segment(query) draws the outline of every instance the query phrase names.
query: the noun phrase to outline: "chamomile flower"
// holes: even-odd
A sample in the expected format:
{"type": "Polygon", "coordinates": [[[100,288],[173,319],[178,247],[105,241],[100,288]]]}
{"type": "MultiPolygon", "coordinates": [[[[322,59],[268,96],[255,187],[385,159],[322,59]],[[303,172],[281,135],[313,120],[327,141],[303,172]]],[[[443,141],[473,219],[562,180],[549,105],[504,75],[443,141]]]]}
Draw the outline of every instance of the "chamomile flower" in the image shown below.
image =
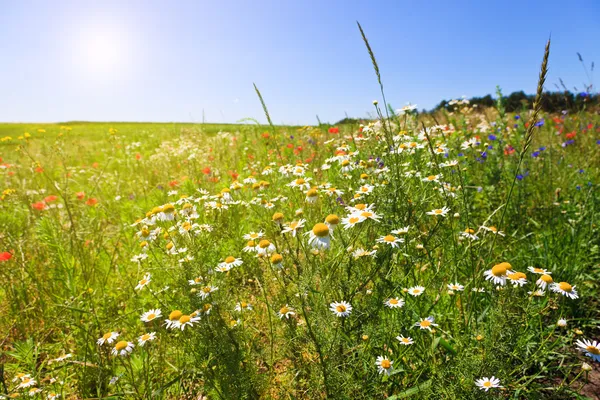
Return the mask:
{"type": "Polygon", "coordinates": [[[302,228],[304,225],[306,221],[305,219],[301,219],[298,221],[293,221],[288,224],[282,229],[282,233],[291,233],[293,237],[295,237],[297,233],[298,229],[302,228]]]}
{"type": "Polygon", "coordinates": [[[162,316],[161,310],[159,309],[152,309],[142,314],[140,319],[144,322],[150,322],[162,316]]]}
{"type": "Polygon", "coordinates": [[[317,189],[311,188],[313,189],[309,189],[306,193],[306,197],[305,200],[307,203],[311,203],[311,204],[316,202],[318,198],[318,193],[317,189]]]}
{"type": "Polygon", "coordinates": [[[166,324],[167,329],[172,329],[176,323],[180,318],[183,314],[180,310],[173,310],[165,321],[165,326],[166,324]]]}
{"type": "Polygon", "coordinates": [[[274,253],[275,253],[276,249],[275,245],[270,242],[269,240],[264,239],[262,240],[261,240],[256,248],[258,255],[270,255],[274,253]]]}
{"type": "Polygon", "coordinates": [[[484,272],[485,279],[491,281],[497,285],[502,285],[502,286],[506,284],[507,274],[508,269],[506,263],[501,263],[493,266],[491,269],[484,272]]]}
{"type": "Polygon", "coordinates": [[[233,257],[234,256],[229,256],[224,259],[225,260],[217,265],[220,267],[225,267],[229,269],[234,268],[232,267],[237,267],[243,264],[243,262],[241,259],[233,257]]]}
{"type": "Polygon", "coordinates": [[[411,345],[414,343],[413,339],[410,337],[405,337],[402,335],[398,336],[396,338],[400,343],[401,344],[406,346],[411,345]]]}
{"type": "Polygon", "coordinates": [[[415,286],[410,288],[409,287],[408,292],[409,294],[415,297],[419,296],[424,293],[425,288],[421,286],[415,286]]]}
{"type": "Polygon", "coordinates": [[[311,178],[299,178],[286,185],[293,188],[298,188],[302,190],[306,190],[310,189],[310,183],[311,178]]]}
{"type": "Polygon", "coordinates": [[[119,333],[117,332],[106,332],[102,337],[97,340],[97,344],[100,345],[104,345],[105,343],[112,344],[116,339],[119,335],[119,333]]]}
{"type": "Polygon", "coordinates": [[[188,280],[189,285],[193,286],[201,284],[203,282],[203,278],[201,277],[197,277],[191,280],[188,280]]]}
{"type": "Polygon", "coordinates": [[[249,240],[246,245],[242,250],[242,251],[247,252],[256,252],[256,242],[253,240],[249,240]]]}
{"type": "Polygon", "coordinates": [[[47,395],[46,399],[49,400],[58,400],[60,398],[60,394],[58,394],[54,392],[49,392],[47,395]]]}
{"type": "Polygon", "coordinates": [[[261,231],[257,232],[251,232],[243,236],[243,239],[248,240],[248,241],[251,240],[255,241],[263,237],[264,235],[265,234],[261,231]]]}
{"type": "Polygon", "coordinates": [[[460,283],[456,283],[452,284],[452,283],[447,285],[448,290],[453,292],[458,291],[462,291],[464,290],[464,286],[459,284],[460,283]]]}
{"type": "Polygon", "coordinates": [[[135,290],[141,290],[151,282],[151,275],[150,273],[146,273],[144,276],[144,278],[138,282],[138,284],[135,288],[135,290]]]}
{"type": "Polygon", "coordinates": [[[501,388],[499,379],[493,376],[490,378],[486,377],[479,379],[475,380],[475,385],[479,387],[482,390],[487,391],[492,388],[501,388]]]}
{"type": "Polygon", "coordinates": [[[120,341],[116,343],[111,352],[113,355],[126,356],[130,354],[133,350],[134,346],[135,345],[131,342],[124,341],[120,341]]]}
{"type": "Polygon", "coordinates": [[[283,266],[283,257],[281,254],[275,253],[270,257],[270,261],[273,266],[277,268],[282,268],[283,266]]]}
{"type": "Polygon", "coordinates": [[[353,227],[357,225],[366,220],[367,219],[361,216],[352,214],[347,217],[342,218],[342,224],[346,230],[353,227]]]}
{"type": "Polygon", "coordinates": [[[42,389],[38,388],[32,388],[28,391],[28,395],[31,397],[33,397],[38,394],[42,392],[42,389]]]}
{"type": "Polygon", "coordinates": [[[16,386],[20,389],[30,387],[35,385],[36,383],[35,379],[31,378],[31,376],[27,374],[28,375],[24,375],[20,378],[20,382],[18,386],[16,386]]]}
{"type": "Polygon", "coordinates": [[[382,243],[390,245],[393,249],[399,247],[399,244],[403,243],[404,239],[391,235],[387,235],[381,237],[376,240],[377,243],[382,243]]]}
{"type": "Polygon", "coordinates": [[[402,228],[396,229],[391,231],[392,234],[397,235],[403,235],[407,234],[410,228],[410,226],[407,226],[402,228]]]}
{"type": "Polygon", "coordinates": [[[362,217],[366,219],[369,219],[379,222],[381,218],[382,217],[374,212],[375,211],[370,210],[364,210],[360,212],[355,213],[362,217]]]}
{"type": "Polygon", "coordinates": [[[340,218],[335,214],[330,214],[326,217],[325,221],[325,224],[329,226],[332,231],[339,223],[340,225],[340,218]]]}
{"type": "Polygon", "coordinates": [[[246,311],[251,311],[253,308],[251,304],[244,301],[241,301],[236,304],[235,311],[241,312],[246,311]]]}
{"type": "Polygon", "coordinates": [[[390,308],[399,308],[403,307],[405,302],[404,301],[403,299],[396,297],[394,298],[390,298],[385,301],[384,304],[385,305],[390,308]]]}
{"type": "Polygon", "coordinates": [[[204,300],[205,299],[212,293],[218,290],[218,287],[210,286],[212,285],[209,285],[205,286],[199,290],[198,295],[200,297],[204,300]]]}
{"type": "Polygon", "coordinates": [[[434,209],[426,213],[427,215],[436,216],[440,216],[445,217],[448,213],[451,210],[445,206],[440,209],[434,209]]]}
{"type": "Polygon", "coordinates": [[[494,226],[486,227],[488,226],[481,226],[481,228],[488,232],[501,236],[505,236],[505,234],[501,231],[500,231],[494,226]]]}
{"type": "Polygon", "coordinates": [[[540,276],[540,278],[536,281],[536,285],[543,289],[546,289],[547,286],[552,284],[553,283],[553,279],[550,275],[546,274],[544,274],[540,276]]]}
{"type": "Polygon", "coordinates": [[[559,293],[571,299],[577,299],[578,297],[577,291],[574,289],[577,287],[566,282],[561,282],[559,283],[554,283],[550,286],[550,290],[551,290],[556,293],[559,293]]]}
{"type": "Polygon", "coordinates": [[[466,228],[465,231],[461,232],[460,235],[462,237],[472,240],[478,240],[479,238],[475,233],[475,231],[474,230],[470,228],[466,228]]]}
{"type": "Polygon", "coordinates": [[[439,183],[439,181],[440,175],[430,175],[420,180],[424,181],[422,182],[432,182],[439,183]]]}
{"type": "Polygon", "coordinates": [[[533,291],[528,291],[528,294],[533,297],[544,297],[545,295],[545,291],[541,289],[537,289],[533,291]]]}
{"type": "Polygon", "coordinates": [[[439,325],[434,323],[434,317],[430,316],[423,319],[423,318],[413,326],[418,327],[423,330],[426,330],[424,329],[431,331],[433,326],[434,327],[435,327],[439,325]]]}
{"type": "Polygon", "coordinates": [[[520,272],[513,272],[507,274],[507,281],[511,283],[514,287],[519,286],[521,287],[527,283],[526,275],[524,273],[520,272]]]}
{"type": "Polygon", "coordinates": [[[174,329],[179,329],[184,330],[186,326],[192,326],[202,318],[195,316],[195,314],[191,314],[193,315],[181,315],[181,317],[176,321],[172,324],[171,328],[174,329]]]}
{"type": "Polygon", "coordinates": [[[376,360],[376,365],[378,369],[379,374],[381,374],[390,375],[393,371],[393,361],[391,361],[385,356],[378,356],[376,360]]]}
{"type": "Polygon", "coordinates": [[[340,301],[342,302],[332,302],[330,305],[330,311],[332,311],[336,316],[341,317],[346,317],[350,314],[352,310],[352,306],[348,303],[344,301],[340,301]]]}
{"type": "Polygon", "coordinates": [[[311,231],[307,233],[309,236],[308,243],[315,249],[329,249],[330,245],[331,237],[331,232],[330,227],[323,223],[317,223],[312,229],[311,231]]]}
{"type": "Polygon", "coordinates": [[[353,251],[352,256],[353,254],[354,259],[357,259],[365,257],[369,257],[376,258],[376,254],[377,250],[373,250],[369,251],[362,248],[357,248],[357,249],[353,251]]]}
{"type": "Polygon", "coordinates": [[[287,319],[288,319],[292,316],[296,314],[295,313],[294,309],[286,304],[285,306],[281,307],[281,308],[278,313],[279,318],[282,319],[285,317],[287,319]]]}
{"type": "Polygon", "coordinates": [[[536,274],[545,275],[551,275],[552,273],[545,269],[530,266],[527,268],[529,272],[536,274]]]}
{"type": "Polygon", "coordinates": [[[156,332],[152,332],[150,333],[146,333],[142,335],[138,338],[138,344],[141,348],[142,347],[149,341],[152,341],[156,339],[156,332]]]}

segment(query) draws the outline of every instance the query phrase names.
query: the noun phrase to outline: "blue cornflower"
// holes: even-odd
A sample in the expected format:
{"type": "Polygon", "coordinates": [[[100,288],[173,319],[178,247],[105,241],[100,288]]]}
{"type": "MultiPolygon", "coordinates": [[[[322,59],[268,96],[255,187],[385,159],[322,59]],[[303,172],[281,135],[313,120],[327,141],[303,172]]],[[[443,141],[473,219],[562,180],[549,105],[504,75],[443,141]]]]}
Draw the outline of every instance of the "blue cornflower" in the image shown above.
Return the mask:
{"type": "Polygon", "coordinates": [[[495,141],[497,137],[493,134],[490,134],[488,137],[489,140],[494,141],[495,141]]]}
{"type": "Polygon", "coordinates": [[[543,126],[545,122],[543,118],[540,121],[536,122],[534,126],[539,127],[543,126]]]}

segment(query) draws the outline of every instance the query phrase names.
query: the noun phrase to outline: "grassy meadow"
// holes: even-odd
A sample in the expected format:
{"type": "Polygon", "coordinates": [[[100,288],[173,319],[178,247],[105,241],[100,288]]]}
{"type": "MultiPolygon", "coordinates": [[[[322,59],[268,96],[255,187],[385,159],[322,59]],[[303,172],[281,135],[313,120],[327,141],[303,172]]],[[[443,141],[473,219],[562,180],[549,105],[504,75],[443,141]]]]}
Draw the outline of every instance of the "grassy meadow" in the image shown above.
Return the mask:
{"type": "Polygon", "coordinates": [[[537,109],[507,114],[499,93],[495,108],[479,109],[460,99],[435,115],[419,114],[409,106],[397,111],[374,101],[377,119],[357,124],[305,126],[119,123],[0,124],[0,352],[0,398],[65,399],[322,399],[428,398],[461,399],[578,399],[599,397],[600,194],[600,117],[595,109],[548,115],[537,109]]]}

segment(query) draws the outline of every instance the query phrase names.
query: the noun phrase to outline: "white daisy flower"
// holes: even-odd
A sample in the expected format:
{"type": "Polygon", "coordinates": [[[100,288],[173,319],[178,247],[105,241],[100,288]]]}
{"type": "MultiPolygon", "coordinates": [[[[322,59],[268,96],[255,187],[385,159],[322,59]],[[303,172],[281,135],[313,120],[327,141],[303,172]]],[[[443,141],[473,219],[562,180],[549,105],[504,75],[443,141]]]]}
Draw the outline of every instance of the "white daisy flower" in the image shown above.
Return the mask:
{"type": "Polygon", "coordinates": [[[212,285],[209,285],[205,286],[198,291],[198,296],[202,298],[203,300],[207,298],[210,294],[218,290],[218,287],[210,286],[212,285]]]}
{"type": "Polygon", "coordinates": [[[305,219],[301,219],[298,221],[293,221],[288,224],[282,229],[282,233],[291,233],[293,237],[295,237],[297,233],[298,229],[302,228],[304,225],[306,221],[305,219]]]}
{"type": "Polygon", "coordinates": [[[252,305],[246,302],[242,301],[236,304],[235,311],[241,312],[244,311],[250,311],[253,309],[252,305]]]}
{"type": "Polygon", "coordinates": [[[388,235],[380,237],[375,241],[378,243],[382,243],[390,245],[393,248],[398,248],[400,244],[404,242],[404,239],[396,237],[392,235],[388,235]]]}
{"type": "Polygon", "coordinates": [[[587,340],[588,339],[578,340],[574,343],[578,346],[580,351],[584,352],[585,355],[592,358],[595,362],[596,361],[600,362],[600,343],[596,341],[587,340]]]}
{"type": "Polygon", "coordinates": [[[138,339],[138,345],[142,347],[147,343],[145,342],[151,341],[156,339],[156,332],[150,332],[152,333],[148,333],[141,335],[138,339]]]}
{"type": "Polygon", "coordinates": [[[359,215],[353,214],[349,215],[349,216],[342,218],[342,225],[343,225],[345,229],[349,229],[366,220],[366,218],[359,215]]]}
{"type": "Polygon", "coordinates": [[[390,298],[385,301],[384,304],[385,305],[390,308],[399,308],[403,307],[405,303],[403,299],[396,297],[394,298],[390,298]]]}
{"type": "Polygon", "coordinates": [[[574,289],[577,287],[566,282],[561,282],[559,283],[554,283],[550,285],[550,289],[554,292],[559,293],[571,299],[577,299],[578,297],[577,291],[574,289]]]}
{"type": "Polygon", "coordinates": [[[513,284],[514,287],[519,286],[521,287],[527,283],[526,275],[524,273],[520,272],[513,272],[507,271],[507,281],[513,284]]]}
{"type": "Polygon", "coordinates": [[[409,287],[408,292],[409,294],[415,297],[419,296],[424,293],[425,288],[421,286],[415,286],[410,288],[409,287]]]}
{"type": "Polygon", "coordinates": [[[243,262],[241,259],[233,257],[234,256],[229,256],[224,259],[225,260],[217,265],[220,267],[225,267],[229,269],[239,266],[243,264],[243,262]]]}
{"type": "Polygon", "coordinates": [[[451,210],[445,206],[440,209],[433,209],[433,210],[426,213],[428,215],[436,216],[440,216],[445,217],[448,213],[451,210]]]}
{"type": "Polygon", "coordinates": [[[134,345],[132,342],[122,341],[120,341],[116,343],[111,352],[114,355],[124,356],[128,355],[133,351],[134,345]]]}
{"type": "Polygon", "coordinates": [[[190,314],[192,315],[183,315],[176,321],[171,325],[171,329],[179,329],[184,330],[186,326],[192,326],[202,318],[198,317],[197,317],[195,313],[190,314]]]}
{"type": "Polygon", "coordinates": [[[462,291],[464,290],[464,286],[459,284],[460,283],[456,283],[452,284],[448,284],[447,286],[448,290],[453,291],[462,291]]]}
{"type": "Polygon", "coordinates": [[[158,318],[162,316],[161,310],[159,309],[152,309],[142,314],[140,319],[144,322],[150,322],[157,318],[158,318]]]}
{"type": "Polygon", "coordinates": [[[556,325],[559,327],[566,327],[567,325],[567,320],[563,318],[561,318],[557,321],[556,325]]]}
{"type": "Polygon", "coordinates": [[[545,275],[551,275],[552,273],[545,269],[530,266],[527,268],[529,272],[536,274],[545,275]]]}
{"type": "Polygon", "coordinates": [[[435,327],[439,325],[434,323],[434,317],[430,316],[423,319],[423,318],[413,326],[418,327],[423,330],[427,329],[427,330],[431,331],[431,326],[435,327]]]}
{"type": "Polygon", "coordinates": [[[411,345],[414,343],[413,339],[410,337],[405,337],[402,335],[398,336],[396,338],[400,343],[401,344],[406,346],[411,345]]]}
{"type": "Polygon", "coordinates": [[[537,285],[542,289],[546,289],[547,286],[553,283],[553,279],[550,275],[546,274],[542,275],[541,275],[539,279],[536,281],[536,285],[537,285]]]}
{"type": "Polygon", "coordinates": [[[100,345],[104,345],[105,343],[112,344],[116,339],[119,335],[119,333],[117,332],[107,332],[109,333],[105,333],[102,337],[97,340],[97,344],[100,345]]]}
{"type": "Polygon", "coordinates": [[[295,315],[294,309],[286,304],[285,306],[281,307],[281,308],[278,313],[279,318],[282,319],[285,317],[287,319],[291,318],[289,317],[295,315]]]}
{"type": "Polygon", "coordinates": [[[376,360],[376,365],[378,369],[379,374],[384,374],[389,376],[393,371],[393,361],[391,361],[385,356],[378,356],[376,360]]]}
{"type": "Polygon", "coordinates": [[[486,377],[479,379],[476,380],[475,383],[481,390],[485,390],[487,392],[489,389],[494,388],[501,388],[499,379],[493,376],[490,378],[486,377]]]}
{"type": "Polygon", "coordinates": [[[342,302],[332,302],[330,305],[330,311],[332,311],[336,316],[341,317],[346,317],[350,314],[352,310],[352,306],[348,303],[344,301],[340,301],[342,302]]]}
{"type": "Polygon", "coordinates": [[[508,269],[507,266],[508,263],[499,263],[501,264],[494,265],[491,269],[484,272],[485,280],[491,280],[494,284],[502,286],[506,284],[507,274],[508,269]]]}
{"type": "Polygon", "coordinates": [[[146,273],[144,276],[144,278],[138,282],[138,284],[135,288],[135,290],[139,290],[143,288],[148,285],[151,281],[151,275],[150,273],[146,273]]]}
{"type": "Polygon", "coordinates": [[[309,237],[308,243],[315,249],[329,249],[330,245],[331,237],[332,232],[330,227],[323,223],[317,223],[312,229],[311,231],[306,233],[309,237]]]}

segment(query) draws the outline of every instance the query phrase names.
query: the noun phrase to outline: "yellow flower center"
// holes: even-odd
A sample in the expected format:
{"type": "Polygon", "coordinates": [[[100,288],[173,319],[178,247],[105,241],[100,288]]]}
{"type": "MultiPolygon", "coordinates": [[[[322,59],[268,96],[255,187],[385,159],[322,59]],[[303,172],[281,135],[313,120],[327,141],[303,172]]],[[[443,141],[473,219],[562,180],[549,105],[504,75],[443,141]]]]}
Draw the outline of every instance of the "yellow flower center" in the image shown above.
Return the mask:
{"type": "Polygon", "coordinates": [[[248,241],[246,246],[249,247],[255,247],[256,243],[255,245],[255,241],[251,240],[249,241],[248,241]]]}
{"type": "Polygon", "coordinates": [[[395,242],[396,238],[394,236],[390,235],[386,235],[384,238],[384,241],[388,242],[392,243],[390,242],[395,242]]]}
{"type": "Polygon", "coordinates": [[[323,223],[318,223],[313,227],[312,231],[315,236],[320,237],[327,237],[329,234],[329,227],[323,223]]]}
{"type": "Polygon", "coordinates": [[[307,197],[316,197],[318,194],[317,190],[313,188],[313,189],[308,190],[307,195],[307,197]]]}
{"type": "Polygon", "coordinates": [[[553,278],[550,275],[544,274],[539,278],[543,281],[548,284],[553,282],[553,278]]]}
{"type": "Polygon", "coordinates": [[[147,320],[152,320],[156,318],[156,315],[153,313],[152,313],[147,316],[147,320]]]}
{"type": "Polygon", "coordinates": [[[184,324],[190,322],[191,318],[189,315],[182,315],[179,319],[179,323],[182,324],[184,324]]]}
{"type": "Polygon", "coordinates": [[[179,310],[173,310],[169,315],[169,320],[173,321],[176,320],[177,320],[183,315],[181,311],[179,310]]]}
{"type": "Polygon", "coordinates": [[[489,381],[487,381],[483,383],[483,386],[486,387],[491,387],[492,385],[493,384],[489,381]]]}
{"type": "Polygon", "coordinates": [[[420,326],[426,328],[431,326],[431,322],[428,320],[424,320],[420,322],[420,326]]]}
{"type": "Polygon", "coordinates": [[[228,256],[225,260],[225,262],[229,264],[234,262],[235,260],[236,259],[232,256],[228,256]]]}
{"type": "Polygon", "coordinates": [[[361,213],[361,217],[362,216],[366,218],[372,217],[373,215],[373,213],[368,211],[364,211],[361,213]]]}
{"type": "Polygon", "coordinates": [[[285,306],[280,309],[280,314],[284,315],[288,313],[289,312],[289,308],[285,306]]]}
{"type": "Polygon", "coordinates": [[[382,360],[380,364],[381,368],[385,369],[389,369],[391,366],[391,362],[389,360],[385,359],[383,360],[382,360]]]}
{"type": "Polygon", "coordinates": [[[338,313],[342,313],[346,311],[346,307],[345,306],[340,304],[341,305],[336,306],[336,310],[338,313]]]}
{"type": "Polygon", "coordinates": [[[247,308],[247,305],[249,305],[245,302],[241,302],[240,305],[241,308],[247,308]]]}
{"type": "Polygon", "coordinates": [[[142,335],[141,339],[142,341],[146,341],[150,339],[151,335],[149,334],[146,334],[142,335]]]}
{"type": "Polygon", "coordinates": [[[358,210],[362,210],[361,211],[366,209],[366,205],[361,203],[362,204],[358,204],[354,207],[358,210]]]}
{"type": "Polygon", "coordinates": [[[207,286],[201,289],[204,291],[202,292],[209,293],[211,292],[211,287],[207,286]]]}
{"type": "Polygon", "coordinates": [[[120,341],[115,345],[115,349],[118,351],[120,351],[124,349],[128,346],[128,342],[126,341],[120,341]]]}
{"type": "Polygon", "coordinates": [[[292,229],[296,229],[297,225],[298,227],[298,222],[296,221],[292,221],[289,225],[290,228],[292,229]]]}
{"type": "Polygon", "coordinates": [[[282,262],[283,260],[283,259],[282,255],[278,254],[273,254],[270,260],[272,264],[278,264],[282,262]]]}
{"type": "Polygon", "coordinates": [[[533,272],[538,273],[543,273],[544,271],[543,269],[539,268],[535,268],[534,267],[533,272]]]}
{"type": "Polygon", "coordinates": [[[473,229],[469,228],[467,228],[466,230],[465,228],[465,233],[470,234],[474,234],[475,231],[473,229]]]}
{"type": "Polygon", "coordinates": [[[560,282],[559,284],[559,288],[564,291],[566,292],[570,292],[572,291],[572,287],[569,283],[565,282],[560,282]]]}
{"type": "Polygon", "coordinates": [[[404,343],[409,343],[410,341],[410,340],[406,338],[402,338],[401,341],[404,343]]]}
{"type": "Polygon", "coordinates": [[[212,305],[207,303],[208,304],[204,304],[203,307],[203,311],[205,312],[209,311],[212,307],[212,305]]]}
{"type": "Polygon", "coordinates": [[[389,300],[389,303],[393,305],[397,305],[398,304],[398,300],[394,298],[393,298],[389,300]]]}
{"type": "Polygon", "coordinates": [[[112,336],[112,332],[107,332],[109,333],[105,333],[102,338],[105,340],[107,340],[112,336]]]}
{"type": "Polygon", "coordinates": [[[331,225],[335,225],[339,224],[339,220],[340,221],[338,216],[334,214],[331,214],[326,217],[325,221],[331,225]]]}
{"type": "Polygon", "coordinates": [[[146,285],[148,282],[148,280],[144,279],[143,279],[139,281],[139,285],[146,285]]]}
{"type": "Polygon", "coordinates": [[[524,273],[520,272],[516,272],[508,276],[511,280],[517,281],[523,278],[524,280],[526,277],[526,275],[524,273]]]}
{"type": "Polygon", "coordinates": [[[274,221],[278,221],[283,220],[284,216],[282,213],[281,213],[278,212],[273,214],[272,219],[274,221]]]}
{"type": "Polygon", "coordinates": [[[341,164],[343,166],[348,166],[350,163],[350,161],[348,160],[343,160],[341,164]]]}
{"type": "Polygon", "coordinates": [[[356,217],[350,217],[352,218],[348,218],[350,219],[348,220],[350,224],[354,224],[360,221],[360,218],[356,217]]]}
{"type": "Polygon", "coordinates": [[[175,211],[175,209],[173,205],[172,204],[168,204],[164,206],[163,207],[163,212],[166,213],[171,213],[175,211]]]}
{"type": "Polygon", "coordinates": [[[586,347],[586,350],[590,353],[596,355],[600,355],[600,349],[594,346],[592,346],[590,345],[586,347]]]}
{"type": "Polygon", "coordinates": [[[427,180],[432,181],[436,179],[436,176],[432,175],[431,175],[427,177],[427,180]]]}
{"type": "Polygon", "coordinates": [[[434,210],[434,213],[438,215],[442,214],[443,212],[443,210],[441,209],[438,209],[434,210]]]}
{"type": "Polygon", "coordinates": [[[507,270],[505,265],[503,264],[505,263],[501,263],[493,266],[491,271],[493,275],[497,277],[501,277],[505,275],[507,270]]]}
{"type": "Polygon", "coordinates": [[[259,247],[263,249],[264,249],[270,246],[271,243],[267,240],[261,240],[259,243],[259,247]]]}

